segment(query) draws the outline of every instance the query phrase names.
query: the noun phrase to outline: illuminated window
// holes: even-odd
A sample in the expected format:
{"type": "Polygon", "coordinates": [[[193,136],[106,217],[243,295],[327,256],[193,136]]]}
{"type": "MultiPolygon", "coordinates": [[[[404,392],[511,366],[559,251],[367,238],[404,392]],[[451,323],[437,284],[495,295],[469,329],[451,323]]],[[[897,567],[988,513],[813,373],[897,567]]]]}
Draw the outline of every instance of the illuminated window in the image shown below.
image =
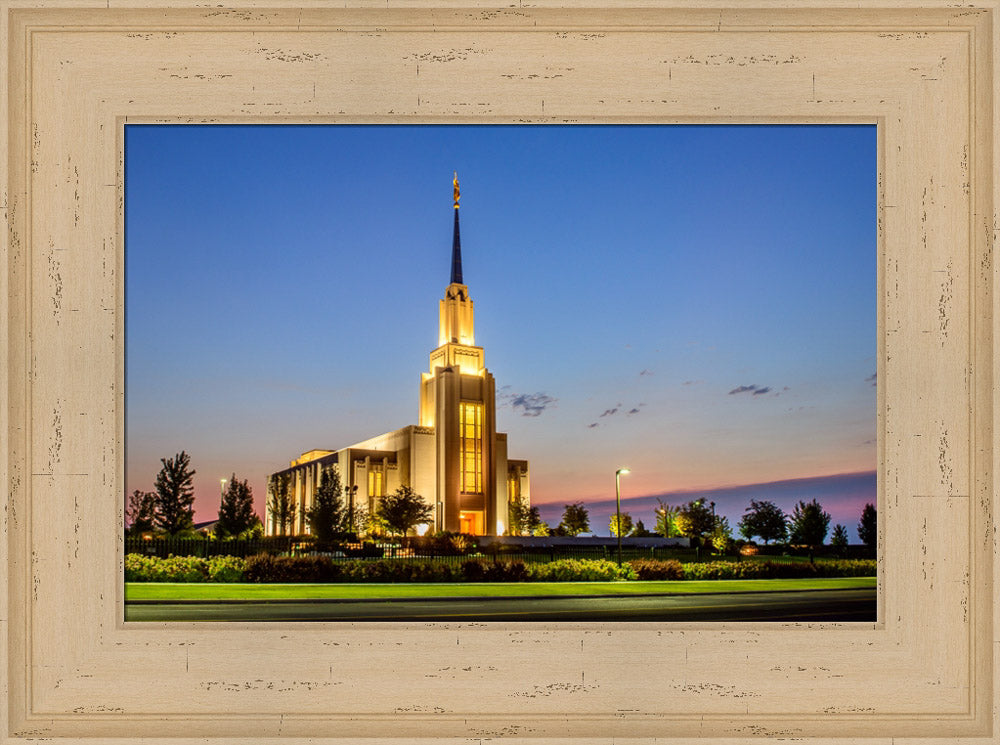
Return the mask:
{"type": "Polygon", "coordinates": [[[483,466],[482,431],[483,405],[478,403],[469,403],[461,402],[460,407],[460,424],[461,492],[468,494],[481,494],[483,466]]]}
{"type": "Polygon", "coordinates": [[[371,497],[380,497],[384,496],[384,482],[382,469],[377,467],[372,467],[368,473],[368,495],[371,497]]]}
{"type": "Polygon", "coordinates": [[[520,479],[516,471],[511,471],[508,476],[508,500],[513,503],[519,502],[521,495],[521,486],[520,479]]]}

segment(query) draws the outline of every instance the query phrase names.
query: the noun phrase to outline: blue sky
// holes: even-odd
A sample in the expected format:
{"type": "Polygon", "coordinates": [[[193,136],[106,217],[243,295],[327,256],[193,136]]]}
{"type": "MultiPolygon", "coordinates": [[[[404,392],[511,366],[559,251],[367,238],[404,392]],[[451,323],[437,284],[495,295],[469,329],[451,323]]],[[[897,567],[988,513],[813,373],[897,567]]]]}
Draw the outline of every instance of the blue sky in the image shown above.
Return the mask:
{"type": "MultiPolygon", "coordinates": [[[[734,525],[749,498],[772,498],[790,510],[796,494],[774,485],[793,480],[804,496],[823,479],[823,505],[853,533],[868,484],[873,502],[875,469],[875,359],[876,143],[874,126],[128,126],[126,132],[127,489],[151,489],[161,458],[187,449],[196,470],[197,519],[214,518],[220,478],[249,478],[262,513],[266,475],[308,449],[340,447],[417,421],[419,375],[437,341],[437,313],[450,268],[452,170],[461,180],[464,275],[476,308],[476,338],[498,383],[498,428],[509,433],[510,456],[531,459],[533,499],[555,523],[566,501],[613,501],[615,468],[631,466],[622,494],[635,516],[651,522],[651,495],[682,496],[728,488],[725,507],[734,525]]],[[[606,535],[606,517],[591,526],[606,535]]]]}

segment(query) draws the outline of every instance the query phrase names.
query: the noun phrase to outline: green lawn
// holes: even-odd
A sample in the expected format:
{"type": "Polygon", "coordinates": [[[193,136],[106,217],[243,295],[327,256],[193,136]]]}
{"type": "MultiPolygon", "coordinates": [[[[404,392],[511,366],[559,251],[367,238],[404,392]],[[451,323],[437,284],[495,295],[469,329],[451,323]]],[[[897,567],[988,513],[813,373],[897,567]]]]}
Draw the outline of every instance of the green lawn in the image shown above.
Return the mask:
{"type": "Polygon", "coordinates": [[[125,602],[136,600],[217,600],[320,599],[387,599],[433,597],[502,597],[552,595],[564,596],[587,595],[689,594],[859,588],[876,587],[876,577],[849,578],[668,581],[508,583],[464,583],[332,584],[162,583],[125,583],[125,602]]]}

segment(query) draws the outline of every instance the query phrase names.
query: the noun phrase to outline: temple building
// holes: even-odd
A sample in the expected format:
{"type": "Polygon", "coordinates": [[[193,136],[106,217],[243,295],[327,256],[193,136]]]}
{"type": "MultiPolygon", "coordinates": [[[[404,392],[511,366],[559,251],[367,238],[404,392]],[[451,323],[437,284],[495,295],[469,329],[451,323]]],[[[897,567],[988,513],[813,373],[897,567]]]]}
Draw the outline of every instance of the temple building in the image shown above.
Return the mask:
{"type": "Polygon", "coordinates": [[[402,486],[409,486],[435,509],[431,531],[447,530],[480,535],[502,535],[508,526],[508,502],[518,500],[530,505],[528,461],[508,459],[507,434],[496,431],[495,379],[485,366],[484,348],[475,345],[472,301],[463,279],[459,219],[459,191],[457,174],[454,181],[454,223],[450,282],[440,303],[438,347],[430,353],[428,373],[421,373],[418,422],[337,450],[318,449],[308,451],[290,462],[290,467],[267,477],[269,486],[276,479],[287,479],[296,509],[292,525],[283,529],[271,512],[270,493],[265,514],[266,535],[309,533],[307,515],[324,466],[337,465],[350,506],[360,505],[372,513],[382,497],[402,486]]]}

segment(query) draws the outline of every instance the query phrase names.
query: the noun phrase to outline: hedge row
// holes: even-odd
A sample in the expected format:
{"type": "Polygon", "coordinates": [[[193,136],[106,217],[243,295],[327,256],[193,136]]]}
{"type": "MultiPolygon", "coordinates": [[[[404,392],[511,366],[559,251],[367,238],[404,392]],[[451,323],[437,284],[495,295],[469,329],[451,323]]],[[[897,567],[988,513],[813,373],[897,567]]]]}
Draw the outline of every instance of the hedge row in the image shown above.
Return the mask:
{"type": "Polygon", "coordinates": [[[128,553],[125,558],[125,581],[132,582],[248,582],[262,583],[307,582],[392,583],[403,582],[480,582],[740,579],[875,576],[875,560],[846,560],[811,563],[735,562],[723,561],[683,564],[675,560],[634,560],[619,567],[615,562],[602,559],[566,559],[526,564],[521,561],[498,561],[470,559],[460,563],[434,561],[362,560],[333,561],[325,556],[283,557],[261,554],[244,559],[230,556],[196,557],[188,556],[161,558],[128,553]]]}
{"type": "Polygon", "coordinates": [[[693,580],[842,577],[876,576],[876,560],[858,560],[837,560],[812,563],[801,562],[789,563],[762,561],[744,561],[740,562],[720,561],[682,564],[674,560],[638,560],[630,562],[639,580],[693,580]]]}
{"type": "Polygon", "coordinates": [[[170,556],[164,559],[132,553],[125,556],[125,581],[159,582],[238,582],[244,577],[244,560],[239,557],[222,555],[205,558],[190,556],[170,556]]]}

